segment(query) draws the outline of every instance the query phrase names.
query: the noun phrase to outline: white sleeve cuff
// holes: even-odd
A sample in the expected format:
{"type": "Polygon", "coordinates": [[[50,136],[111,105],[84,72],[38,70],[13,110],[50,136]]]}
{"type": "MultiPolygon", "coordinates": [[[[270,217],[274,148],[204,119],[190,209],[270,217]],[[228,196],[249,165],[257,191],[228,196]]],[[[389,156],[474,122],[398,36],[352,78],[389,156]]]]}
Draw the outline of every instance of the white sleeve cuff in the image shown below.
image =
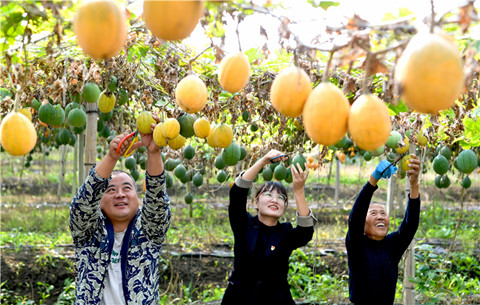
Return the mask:
{"type": "Polygon", "coordinates": [[[244,172],[241,172],[237,177],[235,180],[235,183],[238,187],[243,188],[251,188],[253,184],[253,180],[247,180],[242,177],[244,172]]]}
{"type": "Polygon", "coordinates": [[[297,225],[303,227],[309,227],[314,226],[314,225],[317,221],[317,220],[314,216],[311,210],[309,210],[310,212],[308,216],[301,216],[298,214],[298,210],[296,213],[297,219],[297,225]]]}

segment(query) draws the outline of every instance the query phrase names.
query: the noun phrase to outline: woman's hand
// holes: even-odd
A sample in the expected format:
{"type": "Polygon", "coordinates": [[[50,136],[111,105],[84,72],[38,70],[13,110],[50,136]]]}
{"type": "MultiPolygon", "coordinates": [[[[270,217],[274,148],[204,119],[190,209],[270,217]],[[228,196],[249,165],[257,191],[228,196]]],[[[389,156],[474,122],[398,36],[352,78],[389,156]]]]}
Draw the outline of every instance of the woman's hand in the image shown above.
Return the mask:
{"type": "Polygon", "coordinates": [[[293,188],[294,192],[299,190],[303,190],[305,183],[309,173],[309,168],[308,168],[305,163],[305,171],[303,171],[303,170],[299,163],[298,163],[291,165],[291,169],[293,180],[293,188]]]}
{"type": "Polygon", "coordinates": [[[280,161],[284,161],[288,159],[288,157],[278,150],[272,149],[266,154],[264,156],[261,160],[264,166],[273,162],[269,161],[275,158],[278,158],[276,159],[275,159],[275,163],[280,161]],[[284,155],[283,157],[278,157],[281,156],[284,155]]]}
{"type": "Polygon", "coordinates": [[[418,185],[418,180],[421,167],[421,163],[418,157],[417,156],[412,154],[410,159],[408,161],[408,168],[409,168],[406,172],[407,175],[411,186],[415,186],[418,185]]]}

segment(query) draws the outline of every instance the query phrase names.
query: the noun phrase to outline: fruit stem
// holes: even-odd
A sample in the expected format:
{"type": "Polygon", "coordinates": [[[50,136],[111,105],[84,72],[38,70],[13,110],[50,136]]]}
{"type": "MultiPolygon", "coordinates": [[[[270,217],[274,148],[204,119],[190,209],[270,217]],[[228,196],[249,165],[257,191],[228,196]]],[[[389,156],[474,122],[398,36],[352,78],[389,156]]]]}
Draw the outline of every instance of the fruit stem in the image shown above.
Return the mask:
{"type": "Polygon", "coordinates": [[[430,33],[433,33],[434,32],[435,20],[435,15],[434,4],[434,0],[430,0],[431,8],[431,20],[430,29],[430,33]]]}
{"type": "Polygon", "coordinates": [[[322,76],[322,81],[324,82],[328,82],[329,73],[328,73],[331,61],[332,61],[335,50],[333,50],[330,52],[330,56],[326,64],[324,72],[322,76]]]}
{"type": "Polygon", "coordinates": [[[362,94],[366,94],[367,92],[367,83],[369,75],[370,63],[371,59],[370,61],[372,55],[370,51],[367,51],[366,61],[365,66],[365,76],[362,85],[362,94]]]}

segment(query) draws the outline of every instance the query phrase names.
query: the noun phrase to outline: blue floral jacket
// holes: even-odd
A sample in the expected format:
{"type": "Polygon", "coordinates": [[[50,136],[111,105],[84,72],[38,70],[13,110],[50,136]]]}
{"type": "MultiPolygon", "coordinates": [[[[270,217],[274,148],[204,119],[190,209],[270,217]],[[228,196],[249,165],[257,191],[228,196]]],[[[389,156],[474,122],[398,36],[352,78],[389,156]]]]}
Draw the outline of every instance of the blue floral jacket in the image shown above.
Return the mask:
{"type": "MultiPolygon", "coordinates": [[[[165,181],[165,172],[158,176],[151,176],[146,172],[146,193],[141,206],[136,216],[129,225],[126,231],[121,252],[121,259],[123,287],[126,304],[159,304],[159,276],[160,250],[170,223],[171,214],[165,181]]],[[[70,227],[75,248],[76,298],[75,304],[99,304],[102,296],[107,269],[114,242],[114,232],[112,223],[102,212],[100,208],[100,200],[106,189],[110,179],[104,179],[98,175],[93,167],[85,181],[78,191],[71,204],[70,211],[70,227]]]]}

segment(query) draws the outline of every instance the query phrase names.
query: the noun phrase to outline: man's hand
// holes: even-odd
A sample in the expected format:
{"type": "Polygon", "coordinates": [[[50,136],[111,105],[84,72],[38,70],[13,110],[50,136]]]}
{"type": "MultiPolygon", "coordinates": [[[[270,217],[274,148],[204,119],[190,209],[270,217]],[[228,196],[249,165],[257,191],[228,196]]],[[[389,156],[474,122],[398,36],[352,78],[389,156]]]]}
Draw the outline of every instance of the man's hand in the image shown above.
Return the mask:
{"type": "Polygon", "coordinates": [[[125,132],[123,133],[118,135],[112,139],[109,146],[109,150],[107,154],[109,157],[116,161],[118,161],[120,157],[124,154],[131,143],[133,139],[133,137],[130,138],[123,142],[119,150],[119,153],[117,153],[117,148],[122,140],[130,134],[129,132],[125,132]]]}
{"type": "Polygon", "coordinates": [[[372,175],[375,179],[379,180],[382,178],[389,178],[397,171],[397,167],[393,165],[391,167],[390,165],[391,163],[386,160],[382,160],[377,166],[372,175]]]}
{"type": "MultiPolygon", "coordinates": [[[[151,129],[152,133],[148,134],[142,134],[141,132],[141,144],[138,146],[145,146],[147,150],[148,153],[157,153],[160,151],[160,147],[157,145],[153,139],[153,132],[155,128],[156,124],[152,123],[151,125],[151,129]]],[[[152,116],[157,123],[157,125],[160,121],[160,120],[156,113],[152,113],[152,116]]]]}

